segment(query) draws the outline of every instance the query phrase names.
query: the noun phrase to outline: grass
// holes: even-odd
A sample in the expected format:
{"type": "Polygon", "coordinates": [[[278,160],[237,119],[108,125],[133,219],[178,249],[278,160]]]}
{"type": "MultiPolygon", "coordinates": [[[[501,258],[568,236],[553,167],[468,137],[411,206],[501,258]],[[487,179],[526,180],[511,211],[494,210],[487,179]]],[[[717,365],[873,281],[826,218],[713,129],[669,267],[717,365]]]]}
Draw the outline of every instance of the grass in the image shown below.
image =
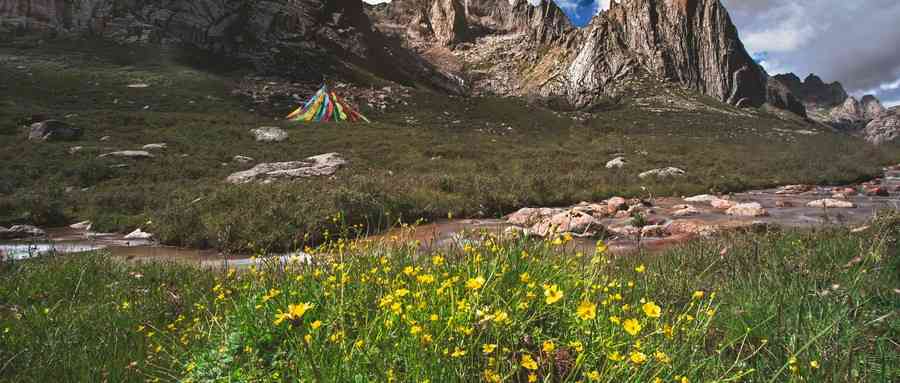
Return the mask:
{"type": "Polygon", "coordinates": [[[91,219],[98,230],[127,231],[141,226],[170,244],[215,247],[226,251],[287,250],[322,240],[317,233],[338,228],[329,220],[336,212],[374,232],[402,218],[407,221],[445,217],[495,217],[524,206],[564,205],[616,195],[667,195],[733,191],[786,183],[839,184],[878,176],[881,166],[900,161],[896,147],[872,147],[855,138],[824,131],[814,136],[792,135],[773,130],[807,128],[755,110],[750,117],[702,111],[651,113],[627,103],[611,106],[584,123],[517,99],[483,98],[452,98],[419,89],[386,112],[362,108],[375,124],[292,125],[264,112],[252,111],[247,103],[230,94],[236,80],[247,72],[232,68],[203,68],[185,62],[178,53],[147,47],[122,47],[93,42],[52,42],[37,46],[0,45],[0,194],[0,225],[27,223],[50,226],[91,219]],[[234,155],[247,155],[261,162],[295,160],[331,151],[341,152],[351,163],[333,178],[267,185],[229,186],[222,181],[229,174],[249,167],[231,162],[234,155]],[[62,119],[87,130],[81,141],[59,143],[28,143],[20,126],[35,113],[62,119]],[[167,142],[170,148],[147,161],[99,160],[96,156],[111,150],[134,149],[155,142],[167,142]],[[256,143],[247,131],[258,126],[285,126],[292,137],[278,144],[256,143]],[[641,171],[664,166],[682,167],[689,175],[677,180],[643,181],[635,177],[641,171]],[[625,154],[630,164],[623,170],[609,170],[603,165],[616,154],[625,154]],[[150,88],[132,89],[126,85],[137,82],[152,84],[150,88]],[[68,154],[71,146],[83,146],[82,152],[68,154]]]}
{"type": "Polygon", "coordinates": [[[484,233],[439,252],[420,254],[413,244],[361,242],[338,239],[313,251],[312,263],[275,264],[242,272],[213,273],[174,266],[121,264],[100,253],[0,264],[5,283],[0,287],[0,380],[24,382],[79,380],[208,382],[215,381],[396,381],[407,382],[496,381],[707,382],[893,382],[900,378],[900,302],[896,288],[900,279],[900,217],[887,214],[862,233],[839,230],[745,233],[693,242],[664,252],[609,258],[598,244],[598,255],[576,253],[565,240],[541,241],[484,233]]]}

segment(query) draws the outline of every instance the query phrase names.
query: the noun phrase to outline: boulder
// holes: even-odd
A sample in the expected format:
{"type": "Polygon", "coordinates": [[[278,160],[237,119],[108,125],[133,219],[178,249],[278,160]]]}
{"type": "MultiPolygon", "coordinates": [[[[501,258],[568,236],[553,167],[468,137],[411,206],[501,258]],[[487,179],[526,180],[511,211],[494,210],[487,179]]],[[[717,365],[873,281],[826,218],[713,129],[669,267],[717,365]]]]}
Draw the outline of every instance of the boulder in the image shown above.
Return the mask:
{"type": "Polygon", "coordinates": [[[620,210],[626,210],[628,207],[627,201],[621,197],[613,197],[607,200],[607,205],[608,211],[612,214],[620,210]]]}
{"type": "Polygon", "coordinates": [[[236,155],[231,159],[235,162],[243,164],[249,163],[254,161],[255,160],[251,157],[239,155],[236,155]]]}
{"type": "Polygon", "coordinates": [[[669,235],[667,228],[663,225],[649,225],[641,228],[641,237],[664,237],[669,235]]]}
{"type": "Polygon", "coordinates": [[[706,194],[702,194],[704,195],[698,195],[690,197],[683,199],[687,202],[704,202],[708,203],[720,199],[720,197],[712,195],[706,194]]]}
{"type": "Polygon", "coordinates": [[[76,230],[87,230],[89,231],[91,227],[91,221],[83,221],[70,225],[69,227],[76,230]]]}
{"type": "Polygon", "coordinates": [[[667,231],[672,235],[686,234],[704,236],[704,237],[713,235],[721,231],[718,227],[711,225],[699,220],[689,220],[677,220],[673,221],[667,225],[667,231]]]}
{"type": "Polygon", "coordinates": [[[792,202],[783,200],[778,200],[777,202],[776,200],[775,206],[778,208],[787,208],[794,207],[794,205],[792,202]]]}
{"type": "Polygon", "coordinates": [[[734,206],[735,206],[735,202],[730,200],[722,199],[717,199],[710,201],[711,206],[716,209],[728,209],[734,206]]]}
{"type": "Polygon", "coordinates": [[[461,0],[435,0],[431,9],[430,20],[434,36],[438,42],[444,45],[451,45],[461,42],[466,38],[467,32],[467,27],[466,12],[461,0]]]}
{"type": "Polygon", "coordinates": [[[856,208],[855,204],[849,201],[834,199],[822,199],[809,202],[806,206],[813,208],[856,208]]]}
{"type": "Polygon", "coordinates": [[[533,225],[530,232],[538,236],[545,237],[555,234],[569,233],[579,235],[592,235],[598,232],[603,231],[603,227],[593,216],[573,210],[569,210],[556,214],[533,225]]]}
{"type": "Polygon", "coordinates": [[[523,208],[507,216],[507,222],[514,225],[525,227],[529,227],[534,225],[543,220],[547,219],[556,214],[563,212],[563,209],[543,208],[523,208]]]}
{"type": "Polygon", "coordinates": [[[143,146],[142,149],[146,151],[149,150],[162,150],[167,148],[167,144],[165,143],[151,143],[153,144],[148,144],[143,146]]]}
{"type": "Polygon", "coordinates": [[[895,141],[900,135],[900,113],[895,112],[883,114],[869,122],[863,131],[863,135],[867,141],[875,145],[879,145],[895,141]]]}
{"type": "Polygon", "coordinates": [[[788,185],[780,187],[775,193],[780,195],[789,194],[799,194],[807,192],[813,190],[814,187],[810,185],[801,185],[788,185]]]}
{"type": "Polygon", "coordinates": [[[626,165],[626,161],[625,158],[620,156],[613,159],[607,162],[605,166],[608,169],[618,169],[622,168],[626,165]]]}
{"type": "Polygon", "coordinates": [[[39,228],[29,225],[16,225],[7,229],[7,228],[0,227],[0,239],[16,239],[27,238],[42,237],[46,236],[46,232],[39,228]]]}
{"type": "Polygon", "coordinates": [[[660,178],[677,177],[685,175],[687,173],[683,170],[675,167],[668,167],[666,168],[662,168],[649,170],[639,174],[639,178],[644,179],[652,177],[660,178]]]}
{"type": "Polygon", "coordinates": [[[144,232],[139,228],[124,236],[124,239],[129,240],[148,240],[153,238],[153,234],[145,232],[144,232]]]}
{"type": "Polygon", "coordinates": [[[684,217],[688,217],[697,215],[701,214],[701,211],[692,206],[688,206],[680,209],[675,210],[672,214],[673,217],[677,217],[679,218],[684,217]]]}
{"type": "Polygon", "coordinates": [[[288,137],[288,133],[282,129],[277,127],[260,127],[251,131],[254,135],[256,141],[261,142],[280,142],[286,140],[288,137]]]}
{"type": "Polygon", "coordinates": [[[728,215],[744,217],[757,217],[768,216],[768,213],[759,203],[753,202],[749,203],[745,203],[737,204],[728,209],[725,213],[728,215]]]}
{"type": "Polygon", "coordinates": [[[82,129],[71,126],[63,121],[55,120],[46,120],[44,121],[35,123],[31,125],[29,132],[28,140],[41,142],[50,141],[68,141],[75,140],[81,137],[83,133],[82,129]]]}
{"type": "Polygon", "coordinates": [[[611,226],[606,228],[607,232],[617,236],[624,237],[637,237],[641,235],[641,228],[639,228],[629,224],[630,225],[618,226],[611,226]]]}
{"type": "Polygon", "coordinates": [[[117,151],[104,154],[97,157],[102,158],[115,157],[120,158],[139,159],[143,159],[154,158],[154,155],[146,151],[140,150],[125,150],[121,151],[117,151]]]}
{"type": "Polygon", "coordinates": [[[303,178],[326,176],[332,175],[341,167],[347,164],[347,161],[341,157],[339,153],[328,153],[310,157],[300,161],[296,161],[273,163],[261,163],[248,170],[234,173],[227,177],[226,182],[237,184],[247,183],[257,181],[267,183],[276,180],[289,180],[303,178]]]}

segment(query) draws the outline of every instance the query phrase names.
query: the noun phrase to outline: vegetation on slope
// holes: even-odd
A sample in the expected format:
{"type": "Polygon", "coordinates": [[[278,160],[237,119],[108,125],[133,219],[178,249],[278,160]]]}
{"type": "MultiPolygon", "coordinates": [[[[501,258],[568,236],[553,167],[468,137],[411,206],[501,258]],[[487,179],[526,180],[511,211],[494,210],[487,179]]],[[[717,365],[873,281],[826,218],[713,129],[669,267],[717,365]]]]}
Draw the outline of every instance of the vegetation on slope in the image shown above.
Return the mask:
{"type": "Polygon", "coordinates": [[[892,382],[900,378],[898,301],[900,221],[895,215],[882,218],[861,234],[839,229],[810,232],[748,233],[694,242],[660,253],[609,258],[599,243],[597,254],[574,253],[564,237],[542,242],[481,232],[481,239],[428,254],[417,253],[414,245],[337,240],[314,251],[311,263],[298,262],[218,274],[172,266],[123,264],[100,253],[45,258],[0,264],[0,274],[6,282],[0,288],[0,380],[23,382],[80,379],[86,381],[378,381],[478,381],[722,382],[737,381],[782,382],[819,381],[892,382]]]}

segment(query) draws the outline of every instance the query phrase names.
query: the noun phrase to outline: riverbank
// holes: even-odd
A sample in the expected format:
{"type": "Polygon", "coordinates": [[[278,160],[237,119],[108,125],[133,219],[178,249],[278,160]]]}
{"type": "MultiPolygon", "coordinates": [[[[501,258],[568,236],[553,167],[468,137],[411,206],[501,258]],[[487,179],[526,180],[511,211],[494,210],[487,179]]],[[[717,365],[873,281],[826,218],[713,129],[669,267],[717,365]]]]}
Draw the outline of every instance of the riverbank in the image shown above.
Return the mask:
{"type": "Polygon", "coordinates": [[[424,254],[412,243],[340,241],[312,252],[312,264],[274,265],[233,273],[153,262],[140,264],[118,262],[102,252],[68,256],[50,256],[0,264],[0,380],[23,382],[62,381],[200,381],[230,377],[248,381],[319,380],[473,381],[498,376],[513,381],[553,379],[611,382],[634,381],[720,381],[739,377],[745,381],[834,381],[889,382],[900,379],[898,302],[900,281],[900,222],[895,215],[885,215],[861,232],[838,228],[737,233],[693,241],[657,253],[641,252],[625,257],[585,256],[571,242],[496,236],[487,231],[481,239],[424,254]]]}

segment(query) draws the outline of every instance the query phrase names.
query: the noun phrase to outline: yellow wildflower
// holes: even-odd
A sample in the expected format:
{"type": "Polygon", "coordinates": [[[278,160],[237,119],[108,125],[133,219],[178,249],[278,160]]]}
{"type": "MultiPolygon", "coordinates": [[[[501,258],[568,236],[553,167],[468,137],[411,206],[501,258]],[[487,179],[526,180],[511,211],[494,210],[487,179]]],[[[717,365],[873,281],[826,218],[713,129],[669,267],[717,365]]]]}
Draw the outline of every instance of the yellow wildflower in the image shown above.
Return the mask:
{"type": "Polygon", "coordinates": [[[435,279],[434,275],[428,274],[422,274],[424,275],[420,275],[417,277],[417,281],[422,284],[429,284],[434,283],[435,279]]]}
{"type": "Polygon", "coordinates": [[[612,361],[616,362],[624,360],[624,357],[617,351],[608,355],[607,358],[612,361]]]}
{"type": "Polygon", "coordinates": [[[580,353],[583,352],[584,348],[583,343],[580,341],[573,341],[568,344],[570,348],[571,346],[575,351],[580,353]]]}
{"type": "Polygon", "coordinates": [[[544,285],[544,290],[545,302],[548,304],[553,304],[557,302],[563,298],[563,291],[559,289],[557,285],[544,285]]]}
{"type": "Polygon", "coordinates": [[[644,312],[648,317],[653,318],[659,318],[661,314],[661,308],[653,302],[646,302],[642,307],[644,312]]]}
{"type": "Polygon", "coordinates": [[[692,295],[692,298],[698,300],[703,298],[705,294],[705,292],[701,290],[697,290],[699,291],[695,291],[692,295]]]}
{"type": "Polygon", "coordinates": [[[606,245],[604,241],[601,240],[596,243],[596,255],[601,255],[605,253],[608,249],[608,246],[606,245]]]}
{"type": "Polygon", "coordinates": [[[523,272],[519,277],[520,282],[525,283],[529,283],[530,279],[530,276],[528,272],[523,272]]]}
{"type": "Polygon", "coordinates": [[[490,354],[497,348],[497,344],[485,344],[482,346],[482,350],[484,354],[490,354]]]}
{"type": "Polygon", "coordinates": [[[555,350],[555,346],[554,342],[548,340],[548,341],[543,342],[542,347],[542,351],[546,353],[550,353],[554,351],[555,350]]]}
{"type": "Polygon", "coordinates": [[[819,362],[814,360],[810,362],[810,367],[813,369],[818,369],[820,366],[819,362]]]}
{"type": "Polygon", "coordinates": [[[529,383],[532,383],[537,382],[537,375],[533,373],[530,373],[527,378],[529,383]]]}
{"type": "Polygon", "coordinates": [[[646,270],[646,268],[644,264],[642,264],[635,268],[635,271],[638,273],[644,273],[646,270]]]}
{"type": "Polygon", "coordinates": [[[640,323],[635,319],[627,319],[623,322],[623,326],[626,332],[633,336],[635,336],[641,331],[642,327],[640,323]]]}
{"type": "Polygon", "coordinates": [[[630,356],[630,360],[635,364],[639,365],[644,363],[647,359],[646,355],[641,352],[637,351],[633,351],[630,356]]]}
{"type": "Polygon", "coordinates": [[[475,278],[470,278],[466,283],[465,287],[471,290],[475,290],[479,289],[483,287],[486,281],[484,277],[479,276],[475,278]]]}
{"type": "Polygon", "coordinates": [[[530,370],[537,370],[538,366],[536,362],[530,355],[526,354],[522,356],[520,363],[523,368],[530,370]]]}
{"type": "Polygon", "coordinates": [[[322,323],[320,320],[316,320],[310,324],[310,327],[314,330],[315,330],[321,327],[322,323]]]}
{"type": "Polygon", "coordinates": [[[461,349],[458,347],[456,347],[454,351],[450,356],[453,358],[459,358],[466,355],[466,351],[461,349]]]}
{"type": "Polygon", "coordinates": [[[671,360],[668,355],[664,352],[660,351],[656,351],[654,354],[655,359],[659,362],[662,363],[667,364],[671,362],[671,360]]]}
{"type": "Polygon", "coordinates": [[[596,305],[588,301],[583,301],[577,308],[576,313],[578,317],[582,320],[594,320],[596,317],[596,305]]]}
{"type": "Polygon", "coordinates": [[[591,371],[586,373],[586,377],[591,381],[600,381],[601,375],[600,377],[600,373],[596,370],[591,371]]]}

